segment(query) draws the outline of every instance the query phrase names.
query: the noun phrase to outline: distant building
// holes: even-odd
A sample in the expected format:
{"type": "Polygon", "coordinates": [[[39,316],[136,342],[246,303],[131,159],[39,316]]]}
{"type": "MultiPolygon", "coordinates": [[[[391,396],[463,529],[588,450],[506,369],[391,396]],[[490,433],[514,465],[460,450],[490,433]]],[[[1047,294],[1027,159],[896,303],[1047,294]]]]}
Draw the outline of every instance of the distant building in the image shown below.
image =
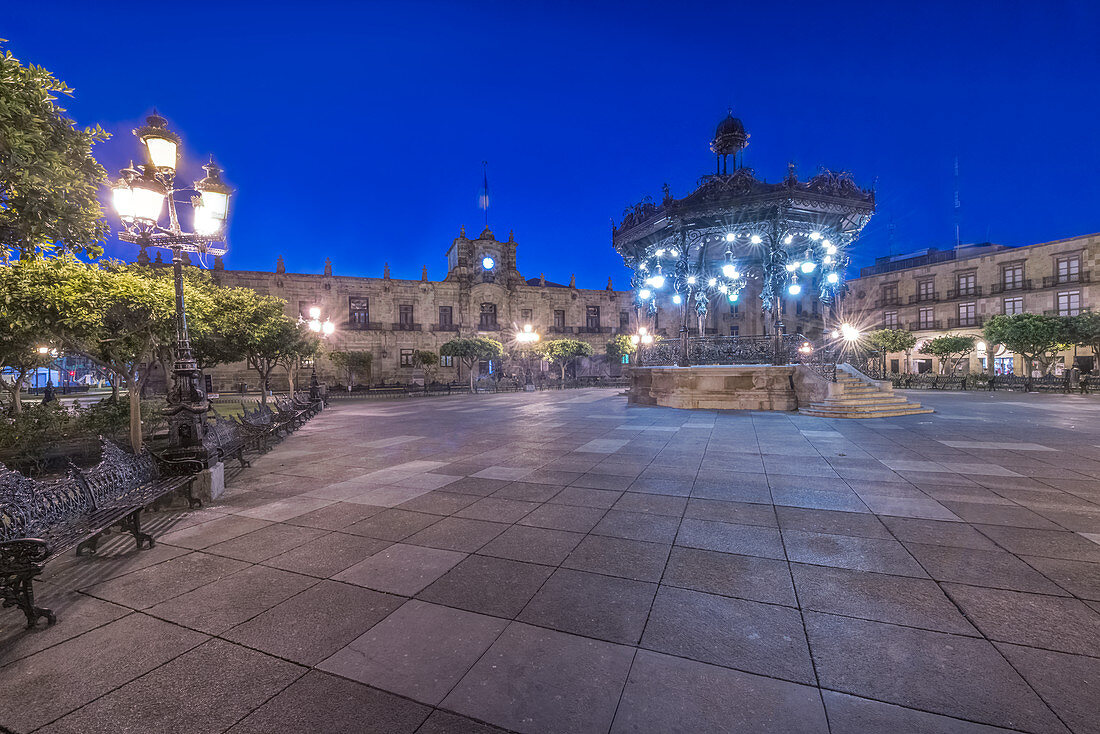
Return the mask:
{"type": "MultiPolygon", "coordinates": [[[[843,302],[842,313],[866,329],[891,328],[910,330],[918,337],[918,346],[930,339],[949,333],[980,336],[984,323],[994,315],[1028,313],[1074,316],[1087,308],[1100,306],[1100,282],[1092,281],[1091,274],[1100,269],[1100,233],[1056,241],[1016,247],[985,243],[944,250],[932,248],[913,253],[877,259],[874,265],[862,268],[858,279],[849,280],[850,291],[843,302]]],[[[1024,374],[1025,366],[1021,357],[1001,348],[993,352],[981,348],[971,355],[969,370],[1024,374]]],[[[1084,372],[1095,368],[1095,356],[1086,349],[1070,350],[1060,356],[1060,365],[1070,367],[1075,361],[1084,372]]],[[[940,366],[934,359],[913,351],[909,371],[940,371],[940,366]]],[[[889,355],[889,371],[905,371],[905,355],[889,355]]]]}

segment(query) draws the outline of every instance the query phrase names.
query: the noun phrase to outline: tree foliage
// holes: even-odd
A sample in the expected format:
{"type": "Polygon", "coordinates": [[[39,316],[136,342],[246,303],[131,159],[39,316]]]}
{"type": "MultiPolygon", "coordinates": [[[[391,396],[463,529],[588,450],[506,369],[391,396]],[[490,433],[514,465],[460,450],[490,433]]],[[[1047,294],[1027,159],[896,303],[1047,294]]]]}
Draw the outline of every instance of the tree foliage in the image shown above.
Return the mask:
{"type": "Polygon", "coordinates": [[[499,341],[483,337],[475,337],[469,338],[459,337],[451,340],[440,346],[440,355],[456,357],[462,365],[466,366],[469,374],[470,391],[474,393],[474,375],[473,366],[477,361],[499,359],[503,356],[503,345],[499,341]]]}
{"type": "Polygon", "coordinates": [[[364,376],[369,383],[373,358],[373,354],[368,351],[334,351],[329,353],[328,357],[335,367],[343,373],[345,384],[349,392],[353,386],[356,376],[364,376]]]}
{"type": "Polygon", "coordinates": [[[571,339],[558,339],[540,343],[535,351],[547,361],[559,367],[561,372],[561,378],[564,382],[566,366],[577,358],[590,356],[594,353],[591,345],[582,341],[571,339]]]}
{"type": "Polygon", "coordinates": [[[630,336],[625,334],[620,334],[608,340],[605,348],[607,353],[610,358],[616,361],[620,361],[624,355],[632,354],[636,351],[637,347],[633,342],[630,336]]]}
{"type": "Polygon", "coordinates": [[[1070,317],[1068,340],[1078,345],[1088,347],[1092,350],[1093,354],[1100,357],[1100,312],[1086,311],[1075,317],[1070,317]]]}
{"type": "Polygon", "coordinates": [[[941,373],[949,371],[953,373],[957,368],[960,362],[968,356],[976,347],[976,337],[949,334],[929,340],[918,351],[922,354],[934,356],[941,360],[941,373]],[[946,369],[950,364],[950,370],[946,369]]]}
{"type": "Polygon", "coordinates": [[[414,355],[414,364],[420,367],[424,373],[425,385],[430,385],[434,380],[439,367],[439,355],[429,350],[419,350],[414,355]]]}
{"type": "Polygon", "coordinates": [[[97,257],[102,251],[99,245],[109,232],[98,199],[100,188],[106,178],[106,172],[92,156],[91,147],[109,136],[100,126],[79,129],[57,102],[60,95],[71,96],[73,90],[42,67],[32,65],[24,66],[7,49],[0,53],[0,256],[7,260],[15,253],[24,258],[57,250],[87,253],[97,257]]]}
{"type": "Polygon", "coordinates": [[[1075,341],[1069,318],[1036,314],[1018,314],[1016,315],[998,315],[991,318],[984,327],[983,334],[989,345],[999,344],[1025,358],[1028,374],[1037,368],[1045,375],[1052,367],[1058,352],[1069,346],[1075,341]]]}
{"type": "Polygon", "coordinates": [[[868,342],[871,347],[884,353],[908,353],[916,345],[917,339],[910,331],[886,328],[873,331],[867,335],[868,342]]]}

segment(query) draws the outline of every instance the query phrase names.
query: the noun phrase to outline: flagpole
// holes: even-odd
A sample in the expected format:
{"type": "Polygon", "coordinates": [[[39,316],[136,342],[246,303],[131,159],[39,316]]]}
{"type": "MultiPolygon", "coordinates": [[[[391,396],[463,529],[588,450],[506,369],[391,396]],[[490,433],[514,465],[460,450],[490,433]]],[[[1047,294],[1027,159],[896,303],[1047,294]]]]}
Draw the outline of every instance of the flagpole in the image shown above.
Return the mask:
{"type": "Polygon", "coordinates": [[[482,161],[483,167],[483,185],[482,194],[479,202],[484,211],[484,219],[486,230],[488,227],[488,214],[489,200],[487,178],[487,161],[482,161]]]}

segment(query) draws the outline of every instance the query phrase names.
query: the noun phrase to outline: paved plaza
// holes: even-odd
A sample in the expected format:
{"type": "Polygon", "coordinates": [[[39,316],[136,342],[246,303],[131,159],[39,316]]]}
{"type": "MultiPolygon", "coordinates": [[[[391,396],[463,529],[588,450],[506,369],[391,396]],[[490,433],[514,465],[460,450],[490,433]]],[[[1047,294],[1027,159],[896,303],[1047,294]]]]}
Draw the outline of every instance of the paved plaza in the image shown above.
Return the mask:
{"type": "Polygon", "coordinates": [[[338,402],[231,480],[226,496],[200,510],[150,513],[156,548],[137,552],[123,537],[102,546],[100,557],[60,559],[49,566],[38,594],[60,617],[58,625],[25,633],[14,609],[0,615],[0,728],[15,732],[356,733],[778,732],[888,733],[1100,732],[1100,399],[1084,396],[920,392],[936,414],[858,422],[779,414],[629,407],[618,391],[593,389],[382,402],[338,402]]]}

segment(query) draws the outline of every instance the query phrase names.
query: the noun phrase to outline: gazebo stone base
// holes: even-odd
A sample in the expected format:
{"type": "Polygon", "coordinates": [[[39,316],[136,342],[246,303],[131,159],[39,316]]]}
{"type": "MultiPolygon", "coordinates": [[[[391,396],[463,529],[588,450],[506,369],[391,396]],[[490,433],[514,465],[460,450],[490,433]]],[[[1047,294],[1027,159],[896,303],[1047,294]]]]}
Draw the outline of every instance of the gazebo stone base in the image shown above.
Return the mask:
{"type": "Polygon", "coordinates": [[[716,366],[671,367],[635,367],[631,369],[631,386],[628,403],[687,409],[718,409],[772,411],[794,411],[800,405],[824,397],[828,390],[828,384],[805,369],[796,366],[746,365],[720,365],[716,366]]]}

